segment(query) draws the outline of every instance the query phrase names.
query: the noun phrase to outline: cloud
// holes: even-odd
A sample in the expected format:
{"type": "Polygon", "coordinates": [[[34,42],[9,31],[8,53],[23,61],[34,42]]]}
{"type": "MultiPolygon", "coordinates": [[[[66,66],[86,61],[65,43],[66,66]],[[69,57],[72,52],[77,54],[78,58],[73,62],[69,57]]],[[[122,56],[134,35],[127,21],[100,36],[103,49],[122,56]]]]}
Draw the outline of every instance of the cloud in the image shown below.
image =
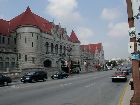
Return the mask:
{"type": "Polygon", "coordinates": [[[82,18],[80,14],[77,9],[78,5],[76,0],[48,0],[49,4],[47,6],[45,10],[49,15],[54,17],[59,21],[67,23],[74,22],[81,20],[82,18]]]}
{"type": "Polygon", "coordinates": [[[109,20],[110,21],[116,19],[120,17],[120,13],[118,9],[116,8],[105,8],[102,10],[101,17],[102,19],[109,20]]]}
{"type": "Polygon", "coordinates": [[[108,33],[109,36],[114,37],[124,37],[128,35],[128,23],[124,22],[120,22],[122,23],[118,23],[114,25],[113,24],[111,28],[110,26],[110,29],[108,33]]]}
{"type": "Polygon", "coordinates": [[[78,31],[77,29],[78,36],[81,42],[81,43],[85,44],[89,44],[91,39],[91,36],[92,38],[95,34],[95,33],[92,29],[85,27],[79,27],[78,31]]]}

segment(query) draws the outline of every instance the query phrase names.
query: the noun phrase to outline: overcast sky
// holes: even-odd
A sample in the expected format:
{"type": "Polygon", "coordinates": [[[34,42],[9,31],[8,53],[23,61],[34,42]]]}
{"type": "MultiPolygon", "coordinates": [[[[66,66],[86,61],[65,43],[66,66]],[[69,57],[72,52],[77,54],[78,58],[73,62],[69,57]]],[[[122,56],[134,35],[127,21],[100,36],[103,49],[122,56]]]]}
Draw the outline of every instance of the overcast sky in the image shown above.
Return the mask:
{"type": "Polygon", "coordinates": [[[105,57],[106,59],[117,58],[126,58],[129,56],[128,49],[129,38],[128,31],[127,14],[126,9],[126,5],[125,0],[73,0],[0,0],[0,18],[4,19],[9,20],[13,18],[26,10],[27,7],[29,6],[34,13],[50,21],[54,21],[55,25],[60,23],[62,27],[67,29],[68,34],[70,34],[71,30],[74,30],[82,44],[98,43],[102,43],[104,48],[105,57]]]}

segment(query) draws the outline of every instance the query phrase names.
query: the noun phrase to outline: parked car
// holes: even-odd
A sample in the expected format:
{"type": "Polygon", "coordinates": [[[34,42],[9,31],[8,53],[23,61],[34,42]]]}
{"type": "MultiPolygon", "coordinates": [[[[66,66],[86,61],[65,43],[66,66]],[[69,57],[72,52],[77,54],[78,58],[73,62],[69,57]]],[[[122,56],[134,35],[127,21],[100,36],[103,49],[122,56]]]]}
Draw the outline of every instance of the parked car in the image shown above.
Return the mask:
{"type": "Polygon", "coordinates": [[[126,74],[120,71],[116,72],[112,75],[114,76],[111,76],[112,82],[118,81],[122,81],[126,82],[127,81],[127,77],[126,74]]]}
{"type": "Polygon", "coordinates": [[[112,70],[113,69],[112,66],[107,66],[108,71],[109,70],[112,70]]]}
{"type": "Polygon", "coordinates": [[[25,73],[23,77],[21,78],[21,82],[25,83],[26,82],[36,82],[40,80],[45,81],[48,77],[47,78],[47,73],[44,71],[30,71],[32,72],[25,73]]]}
{"type": "Polygon", "coordinates": [[[69,74],[64,72],[56,72],[55,74],[51,75],[51,78],[54,79],[59,79],[68,78],[69,74]]]}
{"type": "Polygon", "coordinates": [[[12,79],[9,77],[2,74],[0,74],[0,86],[2,86],[7,85],[12,82],[12,79]]]}

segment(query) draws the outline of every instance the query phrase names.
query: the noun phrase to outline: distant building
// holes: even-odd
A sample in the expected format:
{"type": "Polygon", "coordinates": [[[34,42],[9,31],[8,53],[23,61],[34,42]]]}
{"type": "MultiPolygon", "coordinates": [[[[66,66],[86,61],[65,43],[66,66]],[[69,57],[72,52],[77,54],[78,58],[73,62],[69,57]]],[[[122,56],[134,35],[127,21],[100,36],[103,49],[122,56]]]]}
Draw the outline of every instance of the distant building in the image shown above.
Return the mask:
{"type": "Polygon", "coordinates": [[[93,69],[91,68],[95,66],[94,65],[104,66],[105,62],[104,56],[104,52],[103,48],[102,43],[98,43],[96,44],[92,44],[84,45],[80,45],[81,53],[81,61],[82,63],[86,61],[90,68],[91,69],[93,69]]]}

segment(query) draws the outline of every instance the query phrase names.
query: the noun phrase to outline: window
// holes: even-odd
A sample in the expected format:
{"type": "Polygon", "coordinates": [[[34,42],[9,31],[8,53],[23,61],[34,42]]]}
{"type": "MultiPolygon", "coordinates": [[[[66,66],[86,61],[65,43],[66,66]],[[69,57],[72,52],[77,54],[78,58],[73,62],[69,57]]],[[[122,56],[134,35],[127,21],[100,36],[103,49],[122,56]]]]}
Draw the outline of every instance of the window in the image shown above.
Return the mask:
{"type": "Polygon", "coordinates": [[[3,59],[4,58],[0,57],[0,68],[3,68],[3,59]]]}
{"type": "Polygon", "coordinates": [[[38,39],[38,34],[37,36],[37,41],[38,39]]]}
{"type": "Polygon", "coordinates": [[[11,61],[11,68],[14,68],[15,66],[15,58],[12,58],[11,61]]]}
{"type": "Polygon", "coordinates": [[[58,44],[56,44],[55,47],[55,52],[57,55],[58,51],[58,44]]]}
{"type": "Polygon", "coordinates": [[[33,46],[33,41],[32,43],[32,48],[33,46]]]}
{"type": "Polygon", "coordinates": [[[64,45],[64,54],[66,54],[66,47],[64,45]]]}
{"type": "Polygon", "coordinates": [[[19,52],[19,59],[21,59],[21,54],[19,52]]]}
{"type": "Polygon", "coordinates": [[[14,38],[14,42],[16,45],[16,38],[14,38]]]}
{"type": "Polygon", "coordinates": [[[25,55],[25,61],[27,61],[27,55],[25,55]]]}
{"type": "Polygon", "coordinates": [[[2,42],[4,45],[5,41],[5,37],[2,38],[2,42]]]}
{"type": "Polygon", "coordinates": [[[27,41],[25,36],[25,38],[25,44],[27,41]]]}
{"type": "Polygon", "coordinates": [[[0,37],[0,45],[1,43],[1,35],[0,37]]]}
{"type": "Polygon", "coordinates": [[[62,52],[62,45],[60,45],[60,55],[62,52]]]}
{"type": "Polygon", "coordinates": [[[17,50],[18,49],[14,48],[14,52],[17,52],[17,50]]]}
{"type": "Polygon", "coordinates": [[[8,56],[5,60],[5,68],[9,68],[9,59],[8,56]]]}
{"type": "Polygon", "coordinates": [[[53,43],[51,43],[51,53],[53,53],[53,43]]]}
{"type": "Polygon", "coordinates": [[[3,59],[4,58],[0,57],[0,61],[3,61],[3,59]]]}
{"type": "Polygon", "coordinates": [[[32,32],[32,36],[33,38],[33,34],[32,32]]]}
{"type": "Polygon", "coordinates": [[[35,57],[32,57],[32,63],[35,63],[35,57]]]}
{"type": "Polygon", "coordinates": [[[0,61],[0,68],[3,68],[3,62],[0,61]]]}
{"type": "Polygon", "coordinates": [[[10,38],[8,38],[8,44],[10,44],[10,38]]]}
{"type": "Polygon", "coordinates": [[[45,45],[46,47],[46,55],[49,51],[49,43],[47,41],[45,45]]]}

